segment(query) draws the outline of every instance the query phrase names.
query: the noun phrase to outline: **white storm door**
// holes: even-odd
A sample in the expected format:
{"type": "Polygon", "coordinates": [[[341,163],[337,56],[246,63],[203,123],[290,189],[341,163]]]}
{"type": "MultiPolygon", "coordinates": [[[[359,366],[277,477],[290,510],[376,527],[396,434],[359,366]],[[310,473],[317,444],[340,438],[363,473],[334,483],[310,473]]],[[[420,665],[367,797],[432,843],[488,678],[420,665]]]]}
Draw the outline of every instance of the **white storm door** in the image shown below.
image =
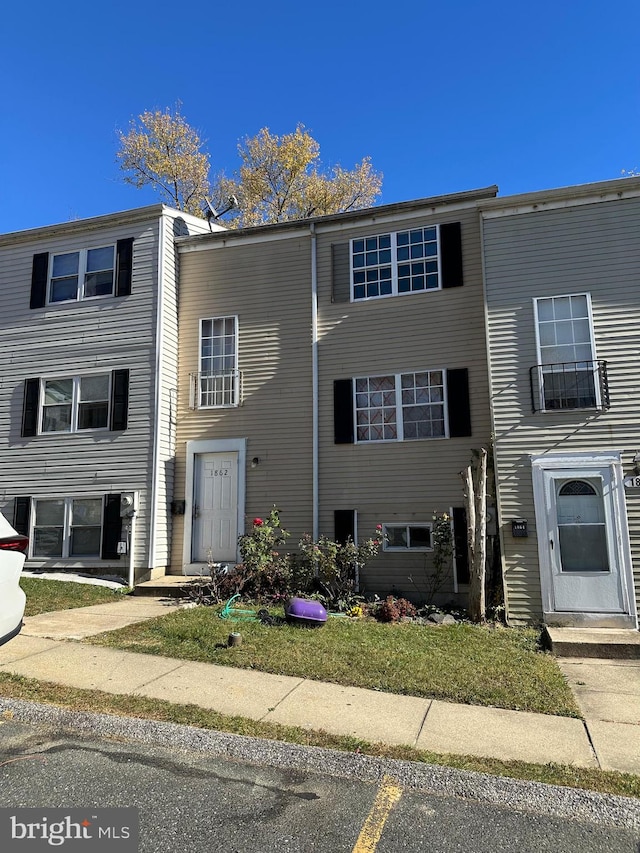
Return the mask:
{"type": "Polygon", "coordinates": [[[195,457],[194,484],[194,499],[192,537],[192,562],[206,562],[209,558],[215,562],[236,561],[237,555],[238,519],[238,452],[233,452],[199,454],[195,457]]]}
{"type": "Polygon", "coordinates": [[[621,574],[622,569],[615,520],[615,503],[613,499],[611,473],[608,467],[575,471],[544,471],[546,515],[546,538],[552,583],[553,610],[563,612],[621,613],[625,610],[621,574]]]}

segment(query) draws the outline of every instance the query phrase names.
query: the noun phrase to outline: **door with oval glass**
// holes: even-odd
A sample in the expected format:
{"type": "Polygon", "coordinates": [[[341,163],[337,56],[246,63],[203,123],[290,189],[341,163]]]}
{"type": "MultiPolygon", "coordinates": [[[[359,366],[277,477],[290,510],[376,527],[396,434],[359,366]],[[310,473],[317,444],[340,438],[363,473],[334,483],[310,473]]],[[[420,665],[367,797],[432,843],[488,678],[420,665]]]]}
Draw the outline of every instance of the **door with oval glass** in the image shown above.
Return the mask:
{"type": "Polygon", "coordinates": [[[610,470],[606,468],[596,471],[545,471],[547,507],[547,538],[552,579],[554,610],[584,612],[623,612],[620,556],[618,550],[610,470]]]}

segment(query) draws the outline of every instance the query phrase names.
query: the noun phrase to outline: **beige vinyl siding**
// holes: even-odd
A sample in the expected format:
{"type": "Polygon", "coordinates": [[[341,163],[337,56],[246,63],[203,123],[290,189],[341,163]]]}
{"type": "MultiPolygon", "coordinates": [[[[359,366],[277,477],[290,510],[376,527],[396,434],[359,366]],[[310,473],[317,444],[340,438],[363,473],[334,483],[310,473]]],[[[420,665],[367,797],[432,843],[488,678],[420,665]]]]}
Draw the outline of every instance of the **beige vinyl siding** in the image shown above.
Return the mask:
{"type": "MultiPolygon", "coordinates": [[[[218,244],[203,251],[180,252],[180,293],[178,419],[175,497],[192,499],[186,495],[186,441],[247,438],[247,469],[239,473],[246,478],[246,518],[264,517],[275,504],[280,510],[283,525],[291,532],[291,548],[312,525],[312,449],[310,236],[306,229],[300,234],[246,245],[231,238],[228,245],[218,244]],[[242,405],[229,408],[189,409],[190,375],[199,371],[199,346],[200,320],[225,316],[238,316],[238,367],[242,375],[242,405]],[[259,465],[251,467],[251,460],[257,456],[259,465]]],[[[172,573],[183,571],[183,516],[174,518],[172,573]]]]}
{"type": "MultiPolygon", "coordinates": [[[[93,495],[132,490],[140,492],[140,507],[137,521],[135,563],[137,569],[148,567],[149,518],[152,462],[152,429],[154,408],[158,219],[133,215],[129,223],[122,217],[108,217],[91,225],[73,224],[0,237],[0,265],[2,280],[0,291],[0,358],[3,368],[0,384],[0,508],[12,518],[14,496],[52,497],[93,495]],[[24,379],[33,377],[71,375],[127,368],[130,372],[128,427],[124,432],[95,431],[71,434],[50,434],[27,438],[21,438],[24,379]],[[35,310],[29,308],[33,255],[40,252],[59,253],[112,244],[127,237],[134,237],[132,295],[58,304],[35,310]]],[[[121,571],[127,571],[127,556],[112,564],[121,571]]],[[[60,561],[66,568],[82,568],[87,563],[60,561]]],[[[96,561],[96,566],[106,568],[106,561],[96,561]]],[[[43,561],[31,560],[32,567],[43,561]]]]}
{"type": "MultiPolygon", "coordinates": [[[[639,199],[613,200],[508,216],[487,217],[484,223],[488,331],[491,354],[492,394],[505,574],[509,611],[514,622],[541,618],[540,584],[531,475],[530,455],[548,452],[622,450],[625,475],[632,472],[634,455],[640,448],[640,378],[639,373],[640,329],[640,302],[637,295],[640,278],[640,203],[639,199]],[[596,358],[607,360],[611,408],[601,413],[590,410],[532,413],[528,370],[537,363],[533,298],[590,293],[592,299],[596,358]],[[509,523],[515,518],[527,518],[529,525],[529,539],[513,539],[509,523]]],[[[627,509],[637,591],[640,581],[640,493],[627,491],[627,509]]]]}
{"type": "MultiPolygon", "coordinates": [[[[334,536],[334,509],[357,509],[358,532],[361,539],[375,534],[375,524],[431,522],[434,512],[448,512],[451,506],[463,506],[462,483],[458,473],[469,463],[472,449],[488,444],[490,427],[479,226],[479,216],[474,204],[465,207],[429,209],[395,221],[334,230],[326,226],[319,230],[318,244],[320,476],[320,533],[334,536]],[[334,444],[333,383],[337,379],[444,368],[468,368],[473,437],[356,444],[334,444]],[[461,222],[464,283],[462,287],[346,303],[331,303],[331,246],[353,238],[448,222],[461,222]]],[[[424,594],[426,574],[431,571],[432,554],[383,552],[363,571],[362,582],[367,592],[404,594],[416,599],[416,584],[424,594]]],[[[440,600],[450,600],[454,589],[451,575],[440,592],[440,600]]]]}

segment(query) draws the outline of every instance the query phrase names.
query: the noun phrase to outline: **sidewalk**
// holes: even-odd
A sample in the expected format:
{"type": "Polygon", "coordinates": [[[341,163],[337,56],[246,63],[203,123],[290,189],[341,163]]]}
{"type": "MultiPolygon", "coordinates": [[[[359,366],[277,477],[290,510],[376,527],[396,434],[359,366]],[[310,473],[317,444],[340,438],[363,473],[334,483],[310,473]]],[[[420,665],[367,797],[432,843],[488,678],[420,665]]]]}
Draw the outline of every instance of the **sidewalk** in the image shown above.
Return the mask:
{"type": "Polygon", "coordinates": [[[170,605],[159,599],[128,597],[119,602],[27,617],[22,633],[0,649],[0,670],[68,686],[149,697],[184,704],[193,704],[222,713],[357,737],[373,742],[408,745],[439,753],[453,753],[545,764],[556,763],[640,774],[640,661],[562,659],[558,661],[567,678],[585,718],[583,720],[430,700],[198,662],[191,662],[70,642],[166,613],[170,605]]]}

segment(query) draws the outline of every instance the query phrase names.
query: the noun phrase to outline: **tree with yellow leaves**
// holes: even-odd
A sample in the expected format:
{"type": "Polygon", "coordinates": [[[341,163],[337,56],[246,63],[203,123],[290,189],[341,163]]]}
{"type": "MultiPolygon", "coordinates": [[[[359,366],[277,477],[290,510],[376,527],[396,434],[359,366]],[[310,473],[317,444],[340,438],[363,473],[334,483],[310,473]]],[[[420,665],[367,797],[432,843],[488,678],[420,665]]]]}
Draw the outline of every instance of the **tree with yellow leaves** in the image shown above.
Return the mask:
{"type": "Polygon", "coordinates": [[[125,173],[124,181],[138,187],[150,186],[159,192],[164,201],[176,209],[202,216],[202,201],[210,194],[209,175],[209,157],[201,151],[203,144],[197,132],[187,124],[180,112],[179,104],[173,113],[169,108],[164,111],[146,111],[140,115],[138,121],[132,120],[128,132],[119,132],[120,148],[117,154],[122,169],[125,173]]]}
{"type": "Polygon", "coordinates": [[[219,177],[216,183],[216,199],[221,201],[233,195],[239,199],[238,209],[231,216],[234,223],[242,227],[293,220],[360,209],[373,205],[381,191],[382,176],[373,170],[370,159],[366,157],[350,171],[335,165],[329,174],[321,170],[319,145],[300,123],[294,132],[280,136],[271,133],[268,128],[262,128],[255,137],[247,138],[237,146],[242,165],[234,178],[219,177]]]}
{"type": "Polygon", "coordinates": [[[209,157],[201,149],[203,144],[197,132],[186,123],[177,106],[175,111],[147,111],[131,124],[127,133],[119,132],[120,148],[117,155],[127,182],[137,187],[152,186],[172,207],[202,216],[204,200],[212,196],[215,206],[224,205],[231,196],[238,198],[238,205],[229,214],[227,224],[233,227],[244,227],[311,217],[360,209],[373,205],[380,193],[382,176],[373,170],[370,159],[366,157],[350,171],[336,165],[328,173],[321,168],[319,144],[300,123],[293,133],[277,136],[264,127],[256,136],[244,139],[237,147],[241,162],[239,171],[231,178],[220,173],[212,189],[209,180],[209,157]]]}

